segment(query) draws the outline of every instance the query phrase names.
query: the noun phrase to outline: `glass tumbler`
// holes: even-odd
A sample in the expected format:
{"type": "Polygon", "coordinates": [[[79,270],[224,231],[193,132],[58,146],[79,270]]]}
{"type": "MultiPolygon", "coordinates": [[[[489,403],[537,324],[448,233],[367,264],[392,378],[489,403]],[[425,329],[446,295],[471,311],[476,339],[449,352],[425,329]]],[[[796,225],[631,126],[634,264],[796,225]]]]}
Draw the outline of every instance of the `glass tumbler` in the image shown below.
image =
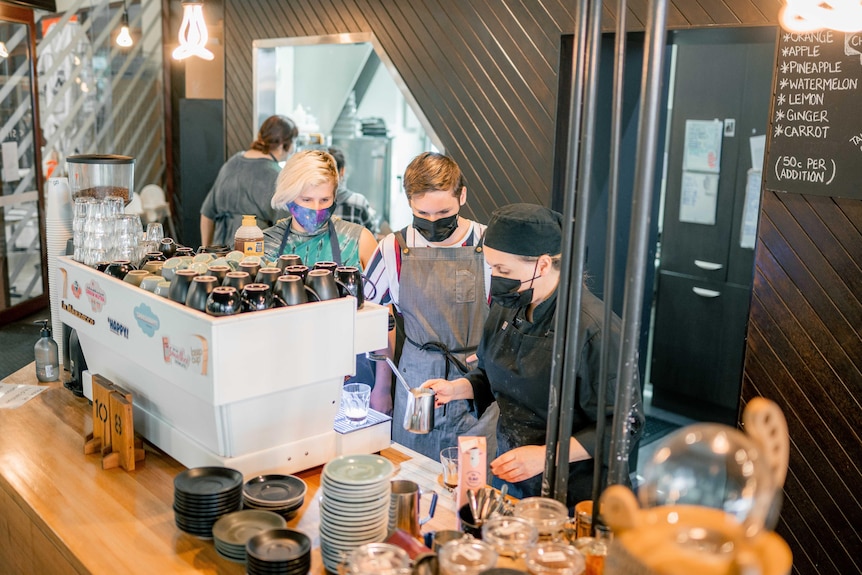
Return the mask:
{"type": "Polygon", "coordinates": [[[370,398],[371,388],[368,384],[360,383],[351,383],[343,386],[341,398],[342,409],[346,418],[352,426],[360,426],[366,422],[368,413],[370,398]]]}
{"type": "Polygon", "coordinates": [[[146,240],[158,244],[165,237],[164,233],[163,224],[159,222],[151,222],[147,224],[146,233],[146,240]]]}
{"type": "Polygon", "coordinates": [[[442,478],[444,485],[448,491],[452,492],[458,486],[459,474],[459,447],[448,447],[441,450],[440,457],[442,468],[442,478]]]}

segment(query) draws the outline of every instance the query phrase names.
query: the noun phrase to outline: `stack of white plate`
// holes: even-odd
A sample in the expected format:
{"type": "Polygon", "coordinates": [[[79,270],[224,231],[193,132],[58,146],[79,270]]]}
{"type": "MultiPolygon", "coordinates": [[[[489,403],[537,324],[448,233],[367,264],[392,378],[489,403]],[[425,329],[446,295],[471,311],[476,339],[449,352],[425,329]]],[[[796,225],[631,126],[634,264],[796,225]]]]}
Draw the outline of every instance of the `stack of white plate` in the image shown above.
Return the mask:
{"type": "Polygon", "coordinates": [[[320,535],[321,553],[325,567],[331,572],[337,573],[339,564],[355,548],[368,543],[384,541],[387,535],[390,489],[390,481],[394,471],[392,463],[383,457],[372,455],[340,456],[325,465],[321,477],[320,516],[320,535]]]}
{"type": "Polygon", "coordinates": [[[57,257],[65,255],[66,251],[67,240],[72,238],[73,208],[70,189],[67,178],[49,178],[45,187],[45,196],[46,214],[45,218],[46,238],[46,250],[48,266],[49,296],[53,336],[58,345],[59,356],[63,358],[63,351],[62,322],[60,318],[60,307],[61,299],[69,296],[60,292],[64,289],[71,289],[71,286],[64,286],[64,278],[60,278],[60,273],[57,257]]]}
{"type": "Polygon", "coordinates": [[[286,527],[286,522],[284,518],[273,512],[257,510],[241,510],[224,515],[216,521],[212,528],[215,548],[220,555],[235,562],[246,563],[246,545],[251,538],[263,532],[274,529],[282,529],[286,527]]]}

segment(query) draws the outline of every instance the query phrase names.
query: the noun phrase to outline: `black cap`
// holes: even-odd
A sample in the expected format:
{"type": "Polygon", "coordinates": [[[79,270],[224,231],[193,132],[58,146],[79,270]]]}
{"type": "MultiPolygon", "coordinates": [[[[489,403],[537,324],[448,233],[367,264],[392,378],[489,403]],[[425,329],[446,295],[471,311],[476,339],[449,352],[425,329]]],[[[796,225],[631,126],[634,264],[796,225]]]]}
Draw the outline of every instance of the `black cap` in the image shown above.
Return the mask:
{"type": "Polygon", "coordinates": [[[484,236],[484,245],[493,249],[516,255],[535,257],[546,254],[553,255],[559,254],[561,250],[562,226],[562,215],[545,207],[533,204],[519,203],[505,206],[494,211],[484,236]]]}

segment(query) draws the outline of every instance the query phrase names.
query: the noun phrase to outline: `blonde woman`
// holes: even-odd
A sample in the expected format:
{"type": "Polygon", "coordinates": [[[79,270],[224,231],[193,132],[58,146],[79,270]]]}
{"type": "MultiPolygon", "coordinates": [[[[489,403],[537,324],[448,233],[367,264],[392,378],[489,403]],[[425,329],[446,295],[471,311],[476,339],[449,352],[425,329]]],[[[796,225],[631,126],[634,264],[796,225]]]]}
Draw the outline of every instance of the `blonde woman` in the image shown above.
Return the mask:
{"type": "Polygon", "coordinates": [[[310,267],[319,261],[334,261],[343,266],[355,266],[364,269],[374,252],[376,241],[370,231],[362,226],[332,216],[335,208],[335,197],[338,184],[338,173],[335,159],[324,150],[305,150],[292,155],[278,176],[275,193],[272,198],[272,207],[277,210],[286,210],[291,214],[264,231],[265,257],[271,261],[286,253],[300,255],[304,264],[310,267]]]}

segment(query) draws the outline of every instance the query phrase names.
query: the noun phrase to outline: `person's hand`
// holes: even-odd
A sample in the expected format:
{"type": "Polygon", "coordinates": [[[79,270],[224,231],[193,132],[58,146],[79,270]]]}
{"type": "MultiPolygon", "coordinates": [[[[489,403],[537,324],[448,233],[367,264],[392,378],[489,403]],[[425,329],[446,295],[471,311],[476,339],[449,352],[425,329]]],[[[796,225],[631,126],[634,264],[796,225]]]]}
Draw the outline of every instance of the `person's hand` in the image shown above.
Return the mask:
{"type": "Polygon", "coordinates": [[[545,446],[528,445],[516,448],[506,452],[492,461],[490,467],[493,474],[501,480],[511,483],[520,482],[535,476],[543,472],[545,463],[545,446]]]}
{"type": "Polygon", "coordinates": [[[376,386],[371,390],[370,401],[370,407],[375,410],[384,414],[391,416],[393,411],[393,404],[391,396],[388,389],[384,392],[379,390],[380,386],[376,386]]]}
{"type": "Polygon", "coordinates": [[[472,364],[478,361],[478,355],[475,353],[472,354],[466,357],[466,363],[468,364],[472,364]]]}
{"type": "Polygon", "coordinates": [[[453,400],[460,399],[468,399],[472,398],[472,388],[466,379],[462,378],[461,379],[450,381],[443,379],[431,379],[424,382],[421,386],[423,388],[430,388],[434,390],[435,394],[435,407],[440,407],[453,400]]]}

